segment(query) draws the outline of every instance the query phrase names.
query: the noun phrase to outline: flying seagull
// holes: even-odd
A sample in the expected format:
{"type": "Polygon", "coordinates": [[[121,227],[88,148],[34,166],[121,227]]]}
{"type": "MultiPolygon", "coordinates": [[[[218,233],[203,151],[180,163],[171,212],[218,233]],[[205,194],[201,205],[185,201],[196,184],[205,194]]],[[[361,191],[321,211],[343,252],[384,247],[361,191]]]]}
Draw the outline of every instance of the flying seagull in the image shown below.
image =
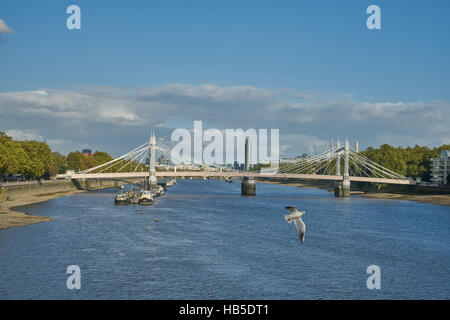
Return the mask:
{"type": "Polygon", "coordinates": [[[295,206],[287,206],[289,207],[284,207],[291,213],[289,214],[285,214],[285,220],[289,223],[294,222],[296,226],[299,236],[301,243],[303,243],[305,237],[306,229],[305,223],[301,220],[302,215],[306,214],[306,212],[302,211],[298,211],[295,206]]]}

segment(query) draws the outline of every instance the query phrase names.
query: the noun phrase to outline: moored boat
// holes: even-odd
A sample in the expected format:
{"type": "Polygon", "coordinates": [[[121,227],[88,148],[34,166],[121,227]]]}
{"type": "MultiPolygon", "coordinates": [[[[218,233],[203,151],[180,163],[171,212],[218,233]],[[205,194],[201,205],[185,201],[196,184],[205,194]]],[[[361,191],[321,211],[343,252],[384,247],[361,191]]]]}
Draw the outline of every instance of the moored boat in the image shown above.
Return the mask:
{"type": "Polygon", "coordinates": [[[127,195],[122,193],[121,194],[117,194],[115,197],[115,204],[118,205],[127,204],[129,203],[129,199],[127,195]]]}
{"type": "Polygon", "coordinates": [[[154,203],[154,200],[152,195],[150,191],[143,191],[143,192],[140,198],[139,199],[139,204],[144,205],[150,205],[154,203]]]}
{"type": "Polygon", "coordinates": [[[157,192],[158,196],[161,196],[165,194],[165,192],[164,187],[160,186],[158,186],[157,192]]]}

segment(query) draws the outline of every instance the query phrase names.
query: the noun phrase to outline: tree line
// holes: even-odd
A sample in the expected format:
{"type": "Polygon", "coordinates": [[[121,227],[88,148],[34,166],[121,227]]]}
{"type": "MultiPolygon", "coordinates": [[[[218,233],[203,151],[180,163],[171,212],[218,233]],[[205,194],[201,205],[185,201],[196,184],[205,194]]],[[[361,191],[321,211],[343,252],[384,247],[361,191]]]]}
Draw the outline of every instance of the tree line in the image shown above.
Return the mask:
{"type": "Polygon", "coordinates": [[[420,178],[424,181],[430,181],[431,175],[431,158],[439,158],[441,150],[450,150],[450,144],[442,145],[439,147],[432,148],[417,145],[413,147],[395,147],[385,144],[376,149],[371,147],[370,147],[360,153],[362,154],[379,164],[395,172],[408,177],[420,178]]]}
{"type": "Polygon", "coordinates": [[[14,140],[3,132],[0,132],[0,180],[4,180],[11,175],[20,175],[26,179],[47,179],[58,174],[62,174],[69,170],[75,170],[75,171],[87,169],[104,163],[113,159],[111,156],[105,152],[97,151],[90,156],[84,156],[80,151],[70,152],[67,156],[63,155],[58,152],[53,152],[49,146],[44,142],[34,141],[20,141],[14,140]]]}

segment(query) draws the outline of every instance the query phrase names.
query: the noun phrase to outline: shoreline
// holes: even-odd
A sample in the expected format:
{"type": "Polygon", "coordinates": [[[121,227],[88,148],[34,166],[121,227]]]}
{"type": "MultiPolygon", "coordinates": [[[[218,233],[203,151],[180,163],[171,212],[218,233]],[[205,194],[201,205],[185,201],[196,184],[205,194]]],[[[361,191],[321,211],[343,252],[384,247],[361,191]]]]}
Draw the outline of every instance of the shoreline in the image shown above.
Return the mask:
{"type": "Polygon", "coordinates": [[[53,199],[63,196],[70,195],[78,193],[86,192],[86,190],[72,190],[70,191],[64,191],[39,195],[30,195],[19,198],[12,200],[5,201],[0,203],[0,230],[9,228],[29,225],[52,220],[52,218],[43,216],[31,215],[25,212],[21,212],[16,210],[17,207],[34,204],[47,201],[53,199]]]}
{"type": "Polygon", "coordinates": [[[81,186],[79,182],[65,181],[56,181],[39,185],[13,186],[10,192],[7,189],[5,197],[5,190],[1,190],[3,193],[2,201],[0,203],[0,230],[13,227],[24,226],[52,220],[53,218],[29,214],[16,209],[19,207],[43,202],[64,196],[86,192],[90,190],[97,190],[115,187],[111,181],[95,180],[85,185],[81,186]],[[8,200],[7,194],[10,193],[12,199],[8,200]]]}
{"type": "Polygon", "coordinates": [[[368,198],[390,200],[400,200],[413,201],[417,202],[437,205],[446,206],[450,206],[450,195],[428,195],[406,194],[384,193],[367,193],[363,192],[361,193],[355,193],[354,195],[360,196],[368,198]]]}
{"type": "MultiPolygon", "coordinates": [[[[444,206],[450,206],[450,195],[441,195],[411,194],[389,193],[379,193],[359,191],[350,191],[350,195],[358,196],[375,199],[392,200],[399,200],[414,201],[422,203],[432,204],[444,206]]],[[[295,182],[289,183],[290,182],[268,181],[263,181],[259,180],[258,182],[283,185],[288,186],[292,186],[302,188],[319,189],[323,189],[333,193],[333,189],[324,185],[316,185],[312,184],[295,182]]]]}

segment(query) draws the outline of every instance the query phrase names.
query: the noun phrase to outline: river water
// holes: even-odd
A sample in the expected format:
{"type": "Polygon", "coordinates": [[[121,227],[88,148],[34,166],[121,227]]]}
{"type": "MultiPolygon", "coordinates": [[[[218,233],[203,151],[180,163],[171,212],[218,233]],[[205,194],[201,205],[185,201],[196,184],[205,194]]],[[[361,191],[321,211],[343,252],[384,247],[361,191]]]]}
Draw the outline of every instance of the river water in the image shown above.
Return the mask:
{"type": "Polygon", "coordinates": [[[110,189],[67,196],[20,208],[24,212],[52,217],[54,221],[10,229],[0,230],[0,298],[5,299],[421,299],[450,299],[450,211],[448,207],[404,201],[369,199],[360,197],[336,198],[328,191],[257,183],[257,197],[240,196],[240,183],[229,183],[212,180],[181,181],[151,206],[115,206],[113,200],[114,190],[110,189]],[[283,220],[284,206],[292,205],[309,212],[304,218],[307,228],[305,243],[300,243],[294,225],[283,220]],[[68,265],[78,265],[81,270],[81,290],[69,290],[66,286],[68,265]],[[369,290],[366,285],[368,265],[378,265],[381,271],[381,290],[369,290]]]}

